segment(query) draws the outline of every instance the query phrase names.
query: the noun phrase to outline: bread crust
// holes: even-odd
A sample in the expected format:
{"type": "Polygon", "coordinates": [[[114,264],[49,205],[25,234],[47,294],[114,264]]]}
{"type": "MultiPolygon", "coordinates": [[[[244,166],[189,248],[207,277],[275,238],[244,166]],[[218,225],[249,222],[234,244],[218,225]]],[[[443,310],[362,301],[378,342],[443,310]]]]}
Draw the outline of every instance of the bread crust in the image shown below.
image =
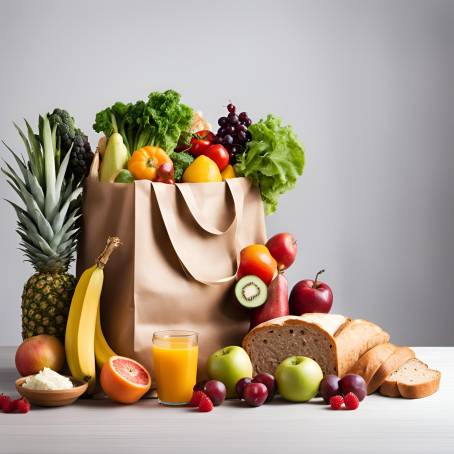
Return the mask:
{"type": "Polygon", "coordinates": [[[285,316],[270,320],[255,327],[244,337],[242,346],[250,355],[249,344],[251,337],[258,333],[275,327],[300,326],[305,326],[309,325],[317,330],[328,338],[333,347],[334,356],[336,359],[335,369],[341,378],[365,352],[378,344],[389,341],[389,334],[384,331],[378,326],[368,321],[362,320],[352,320],[346,317],[336,314],[316,314],[305,314],[301,316],[285,316]]]}
{"type": "Polygon", "coordinates": [[[391,381],[386,381],[380,386],[379,391],[381,395],[388,397],[401,397],[399,390],[397,386],[397,381],[393,380],[391,381]]]}
{"type": "Polygon", "coordinates": [[[398,369],[410,359],[415,357],[415,353],[411,348],[407,347],[397,347],[393,353],[381,364],[373,376],[368,385],[368,394],[374,393],[385,381],[388,376],[393,372],[398,369]]]}
{"type": "Polygon", "coordinates": [[[433,394],[438,391],[441,378],[441,373],[435,370],[431,370],[436,373],[433,380],[415,385],[410,385],[399,382],[397,382],[397,386],[400,394],[403,398],[411,399],[415,399],[427,397],[433,394]]]}
{"type": "MultiPolygon", "coordinates": [[[[391,397],[402,397],[410,399],[415,399],[427,397],[435,393],[439,388],[441,377],[441,372],[431,369],[429,369],[427,365],[418,359],[416,360],[428,369],[427,370],[433,373],[434,375],[433,379],[423,383],[412,384],[408,384],[400,382],[396,379],[386,379],[379,389],[380,393],[384,396],[391,397]]],[[[402,367],[405,363],[399,367],[402,367]]]]}
{"type": "Polygon", "coordinates": [[[397,347],[393,344],[389,343],[383,343],[385,344],[380,344],[372,348],[362,355],[356,363],[349,369],[348,373],[362,376],[367,384],[368,390],[368,394],[370,394],[369,385],[375,374],[383,363],[385,361],[395,352],[397,347]]]}

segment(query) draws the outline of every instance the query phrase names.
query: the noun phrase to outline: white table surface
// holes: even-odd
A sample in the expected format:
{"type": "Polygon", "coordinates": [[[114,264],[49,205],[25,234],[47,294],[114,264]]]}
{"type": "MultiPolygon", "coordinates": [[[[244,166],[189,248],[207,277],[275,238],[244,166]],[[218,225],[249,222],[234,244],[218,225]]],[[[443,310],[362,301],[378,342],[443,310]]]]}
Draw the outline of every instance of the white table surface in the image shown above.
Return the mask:
{"type": "MultiPolygon", "coordinates": [[[[302,454],[313,453],[410,453],[415,454],[454,453],[454,347],[415,347],[419,359],[442,372],[440,391],[431,397],[418,400],[406,400],[398,398],[386,398],[379,395],[368,396],[357,411],[333,411],[316,399],[306,404],[291,404],[276,398],[272,403],[258,408],[249,408],[237,401],[230,401],[208,413],[200,413],[190,408],[170,408],[160,406],[154,398],[131,406],[118,405],[107,400],[83,399],[71,406],[47,409],[35,407],[27,414],[0,414],[0,453],[10,454],[17,453],[85,453],[141,453],[154,454],[177,453],[229,453],[236,454],[277,452],[284,454],[293,452],[302,454]]],[[[0,349],[0,392],[15,394],[14,381],[18,377],[14,365],[14,348],[4,347],[0,349]]]]}

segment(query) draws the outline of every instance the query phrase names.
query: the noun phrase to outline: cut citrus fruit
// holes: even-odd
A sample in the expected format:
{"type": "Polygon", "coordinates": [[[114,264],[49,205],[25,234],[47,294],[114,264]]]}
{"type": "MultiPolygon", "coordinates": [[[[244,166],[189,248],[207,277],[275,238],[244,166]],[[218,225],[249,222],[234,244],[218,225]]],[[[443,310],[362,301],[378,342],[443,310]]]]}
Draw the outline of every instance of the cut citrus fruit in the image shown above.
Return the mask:
{"type": "Polygon", "coordinates": [[[139,363],[129,358],[118,356],[112,356],[104,365],[101,371],[100,378],[101,387],[108,397],[117,402],[128,404],[133,403],[140,399],[143,395],[147,393],[151,385],[151,379],[147,370],[139,363]]]}

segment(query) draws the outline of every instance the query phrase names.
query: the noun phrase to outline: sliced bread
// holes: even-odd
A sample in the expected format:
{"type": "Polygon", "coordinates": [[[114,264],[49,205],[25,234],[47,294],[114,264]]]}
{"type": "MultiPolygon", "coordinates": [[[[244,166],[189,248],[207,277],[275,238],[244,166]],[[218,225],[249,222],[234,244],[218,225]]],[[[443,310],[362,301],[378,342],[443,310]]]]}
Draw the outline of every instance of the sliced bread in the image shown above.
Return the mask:
{"type": "Polygon", "coordinates": [[[385,396],[396,397],[400,396],[406,398],[412,399],[421,398],[429,396],[437,391],[439,387],[441,377],[441,373],[435,370],[429,369],[428,366],[417,358],[412,358],[388,376],[384,382],[380,387],[380,393],[385,396]]]}
{"type": "Polygon", "coordinates": [[[374,376],[382,364],[395,352],[397,348],[394,344],[388,343],[384,343],[375,346],[364,353],[354,365],[349,369],[348,373],[359,375],[363,377],[368,387],[368,393],[370,393],[369,389],[369,385],[374,376]]]}
{"type": "Polygon", "coordinates": [[[377,391],[391,373],[399,368],[409,360],[415,357],[415,353],[411,348],[407,347],[396,347],[395,351],[384,361],[376,371],[372,378],[368,384],[368,394],[375,393],[373,392],[377,391]]]}
{"type": "Polygon", "coordinates": [[[280,362],[290,356],[299,355],[311,357],[320,365],[324,374],[335,374],[342,377],[365,352],[376,345],[388,342],[390,335],[373,323],[363,320],[352,320],[341,315],[312,313],[299,316],[284,316],[262,323],[251,330],[244,338],[243,345],[251,359],[255,373],[267,372],[273,374],[280,362]]]}

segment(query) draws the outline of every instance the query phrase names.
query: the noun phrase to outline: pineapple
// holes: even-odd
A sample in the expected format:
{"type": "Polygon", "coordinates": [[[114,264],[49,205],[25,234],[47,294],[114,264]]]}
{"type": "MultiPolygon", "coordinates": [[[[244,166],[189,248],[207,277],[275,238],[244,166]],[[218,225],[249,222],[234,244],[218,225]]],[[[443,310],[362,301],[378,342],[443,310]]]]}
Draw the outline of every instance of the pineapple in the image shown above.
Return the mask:
{"type": "Polygon", "coordinates": [[[9,184],[21,199],[22,207],[8,200],[16,212],[18,219],[18,233],[21,238],[20,244],[27,261],[31,263],[36,271],[25,284],[22,296],[22,335],[24,339],[39,334],[50,334],[64,340],[67,315],[76,283],[75,277],[68,273],[68,268],[75,252],[78,230],[76,222],[80,215],[80,197],[82,190],[80,183],[65,175],[70,157],[69,152],[60,163],[60,151],[57,147],[56,134],[56,125],[52,129],[47,115],[39,118],[39,134],[36,136],[26,120],[27,134],[15,125],[24,143],[28,159],[27,161],[5,144],[17,164],[18,172],[8,163],[2,170],[9,184]]]}

